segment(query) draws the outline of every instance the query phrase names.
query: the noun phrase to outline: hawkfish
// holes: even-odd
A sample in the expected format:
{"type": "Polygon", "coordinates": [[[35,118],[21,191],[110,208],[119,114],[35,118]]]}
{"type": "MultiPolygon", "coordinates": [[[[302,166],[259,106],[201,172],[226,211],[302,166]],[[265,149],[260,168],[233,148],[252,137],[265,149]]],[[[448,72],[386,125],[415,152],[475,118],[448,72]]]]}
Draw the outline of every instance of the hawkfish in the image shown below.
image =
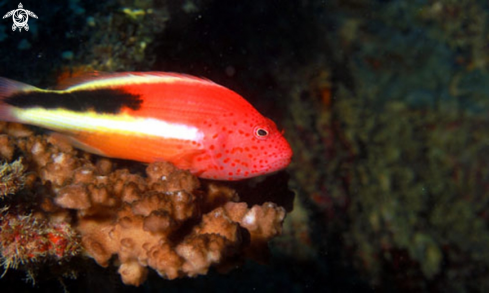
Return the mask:
{"type": "Polygon", "coordinates": [[[37,126],[51,130],[77,148],[101,156],[145,162],[169,161],[179,168],[184,169],[201,178],[221,180],[239,180],[275,172],[288,166],[292,156],[291,147],[273,121],[263,116],[243,97],[231,90],[206,79],[182,74],[159,72],[127,72],[123,73],[100,73],[65,81],[54,89],[42,89],[23,83],[0,77],[0,120],[37,126]]]}

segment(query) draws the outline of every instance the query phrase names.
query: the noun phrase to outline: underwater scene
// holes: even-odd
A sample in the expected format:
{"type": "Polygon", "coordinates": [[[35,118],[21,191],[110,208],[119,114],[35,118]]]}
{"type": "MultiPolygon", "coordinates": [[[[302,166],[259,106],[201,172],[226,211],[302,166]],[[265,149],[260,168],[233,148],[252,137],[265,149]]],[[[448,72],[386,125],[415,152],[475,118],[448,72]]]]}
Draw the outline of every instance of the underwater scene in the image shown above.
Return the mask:
{"type": "Polygon", "coordinates": [[[489,2],[480,0],[331,0],[251,1],[195,0],[24,1],[0,0],[0,155],[0,292],[489,292],[489,168],[489,2]]]}

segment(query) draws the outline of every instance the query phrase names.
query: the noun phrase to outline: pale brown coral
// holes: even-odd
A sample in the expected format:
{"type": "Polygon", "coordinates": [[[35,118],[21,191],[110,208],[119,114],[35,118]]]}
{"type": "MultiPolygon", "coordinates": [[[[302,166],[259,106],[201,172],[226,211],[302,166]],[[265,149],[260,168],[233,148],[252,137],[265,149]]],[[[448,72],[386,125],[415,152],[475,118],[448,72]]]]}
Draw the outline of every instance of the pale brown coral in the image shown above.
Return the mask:
{"type": "MultiPolygon", "coordinates": [[[[279,234],[285,211],[281,208],[269,203],[248,209],[246,203],[235,203],[229,202],[223,207],[219,207],[205,214],[201,214],[202,201],[201,194],[194,192],[199,183],[189,173],[178,170],[167,163],[156,163],[148,165],[147,172],[150,173],[156,169],[160,170],[158,176],[147,176],[148,191],[140,192],[138,198],[129,197],[129,201],[122,200],[120,209],[112,219],[104,222],[93,218],[79,218],[78,230],[83,234],[82,243],[88,253],[102,265],[107,265],[112,255],[116,254],[121,263],[119,271],[124,282],[128,284],[138,285],[146,278],[148,266],[153,268],[162,276],[169,279],[185,276],[194,276],[207,273],[210,266],[224,264],[227,258],[234,255],[247,246],[243,242],[243,233],[252,234],[252,240],[269,239],[279,234]],[[197,223],[187,232],[182,226],[193,222],[197,223]],[[166,184],[173,177],[178,178],[176,183],[166,184]],[[239,214],[234,214],[237,210],[233,204],[239,207],[239,214]],[[245,232],[245,227],[250,227],[249,231],[245,232]]],[[[132,192],[136,188],[134,184],[126,185],[132,192]]],[[[124,187],[120,194],[127,193],[124,187]]]]}
{"type": "Polygon", "coordinates": [[[14,151],[14,145],[7,135],[5,134],[1,134],[0,137],[0,159],[5,159],[10,161],[12,159],[14,151]]]}
{"type": "MultiPolygon", "coordinates": [[[[13,146],[11,136],[4,142],[7,149],[15,147],[22,153],[30,169],[38,175],[38,187],[45,191],[44,198],[39,200],[38,212],[57,222],[68,222],[79,234],[84,252],[102,266],[109,266],[115,255],[122,280],[125,284],[139,285],[146,279],[148,268],[152,268],[161,276],[168,279],[205,274],[212,265],[224,271],[244,257],[254,257],[252,250],[266,247],[268,240],[280,234],[285,213],[284,209],[272,203],[265,203],[249,208],[245,202],[238,202],[239,197],[233,189],[218,184],[208,184],[202,188],[198,179],[186,171],[180,170],[168,163],[160,162],[149,164],[146,169],[146,175],[130,173],[127,169],[115,169],[113,161],[103,158],[94,161],[90,156],[74,149],[54,137],[32,136],[17,137],[13,146]]],[[[16,125],[16,133],[22,133],[22,128],[16,125]]],[[[4,125],[2,129],[10,129],[4,125]]]]}

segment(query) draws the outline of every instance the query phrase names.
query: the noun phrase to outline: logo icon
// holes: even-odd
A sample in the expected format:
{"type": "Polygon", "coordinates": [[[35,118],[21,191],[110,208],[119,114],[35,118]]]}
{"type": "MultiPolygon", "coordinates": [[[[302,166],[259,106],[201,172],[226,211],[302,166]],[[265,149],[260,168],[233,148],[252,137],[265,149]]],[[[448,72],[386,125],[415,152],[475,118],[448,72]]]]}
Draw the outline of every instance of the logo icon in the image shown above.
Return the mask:
{"type": "Polygon", "coordinates": [[[27,32],[29,29],[29,27],[27,23],[28,21],[29,16],[33,17],[37,19],[39,17],[32,12],[28,10],[24,9],[22,3],[19,3],[18,8],[9,12],[3,16],[3,19],[12,16],[13,22],[12,30],[15,31],[17,27],[18,29],[19,27],[19,32],[24,28],[27,32]]]}

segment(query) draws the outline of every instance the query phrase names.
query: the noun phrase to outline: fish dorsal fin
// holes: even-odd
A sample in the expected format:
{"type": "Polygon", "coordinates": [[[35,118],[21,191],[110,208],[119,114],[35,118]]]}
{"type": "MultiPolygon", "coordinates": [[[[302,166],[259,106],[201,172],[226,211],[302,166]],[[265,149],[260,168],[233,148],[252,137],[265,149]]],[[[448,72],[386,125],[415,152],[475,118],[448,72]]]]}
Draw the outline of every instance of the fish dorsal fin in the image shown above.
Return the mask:
{"type": "Polygon", "coordinates": [[[75,72],[75,77],[69,78],[62,78],[60,83],[56,87],[57,90],[74,90],[86,88],[92,88],[123,85],[159,82],[165,82],[170,83],[180,81],[192,83],[197,82],[197,83],[217,85],[213,82],[206,79],[184,74],[165,72],[121,72],[111,73],[94,71],[77,74],[75,72]]]}
{"type": "Polygon", "coordinates": [[[64,71],[59,74],[57,78],[57,83],[54,89],[59,90],[63,90],[92,79],[99,78],[101,74],[105,73],[98,71],[75,68],[73,69],[64,71]]]}

